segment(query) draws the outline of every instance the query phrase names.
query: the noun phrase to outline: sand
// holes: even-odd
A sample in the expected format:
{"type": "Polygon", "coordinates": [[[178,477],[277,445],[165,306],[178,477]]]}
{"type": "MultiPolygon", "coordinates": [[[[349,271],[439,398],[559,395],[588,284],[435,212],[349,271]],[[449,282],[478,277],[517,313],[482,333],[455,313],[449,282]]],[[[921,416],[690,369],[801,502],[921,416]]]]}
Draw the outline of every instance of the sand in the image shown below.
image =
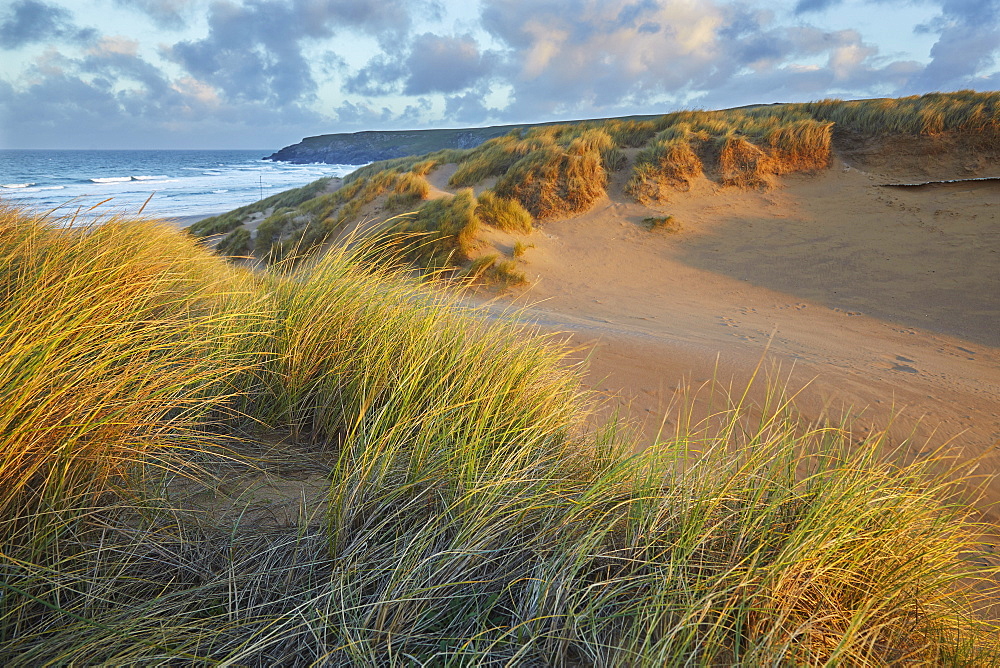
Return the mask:
{"type": "MultiPolygon", "coordinates": [[[[885,160],[882,153],[858,157],[842,150],[827,172],[785,177],[768,193],[720,187],[705,178],[651,210],[621,195],[622,172],[609,185],[610,196],[584,215],[540,224],[522,261],[532,286],[508,296],[545,330],[566,332],[588,366],[587,381],[640,424],[644,446],[676,429],[676,403],[685,390],[715,380],[742,390],[762,360],[779,384],[797,395],[795,403],[805,419],[847,421],[858,438],[886,427],[907,457],[925,457],[939,450],[964,462],[977,462],[984,495],[977,506],[997,518],[1000,483],[990,478],[1000,465],[1000,181],[907,189],[882,186],[915,180],[1000,176],[998,162],[981,161],[969,169],[953,149],[932,157],[910,146],[896,147],[900,160],[885,160]],[[641,220],[656,213],[673,215],[682,225],[678,233],[649,231],[641,220]]],[[[757,383],[750,396],[762,401],[765,383],[757,383]]]]}
{"type": "Polygon", "coordinates": [[[165,217],[162,219],[166,222],[176,226],[181,229],[183,229],[203,219],[224,214],[225,212],[217,212],[219,213],[207,214],[202,214],[182,216],[177,216],[165,217]]]}

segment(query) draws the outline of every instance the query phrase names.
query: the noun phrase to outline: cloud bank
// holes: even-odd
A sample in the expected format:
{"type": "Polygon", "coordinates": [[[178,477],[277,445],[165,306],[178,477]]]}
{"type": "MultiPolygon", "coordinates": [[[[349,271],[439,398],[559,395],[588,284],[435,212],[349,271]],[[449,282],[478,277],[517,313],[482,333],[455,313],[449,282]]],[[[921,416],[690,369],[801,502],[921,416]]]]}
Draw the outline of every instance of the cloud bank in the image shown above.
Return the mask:
{"type": "MultiPolygon", "coordinates": [[[[996,89],[1000,31],[1000,0],[926,0],[926,21],[912,27],[913,34],[934,39],[930,54],[895,54],[880,46],[880,36],[851,28],[845,0],[789,0],[785,5],[721,0],[483,0],[477,7],[427,0],[114,0],[132,23],[158,29],[159,44],[142,43],[128,34],[98,30],[96,16],[56,0],[18,0],[0,12],[0,50],[20,56],[24,66],[0,79],[0,113],[11,136],[26,145],[62,146],[87,136],[92,144],[276,146],[308,134],[366,129],[532,121],[661,112],[684,106],[721,107],[760,102],[908,94],[965,88],[996,89]]],[[[909,0],[879,0],[878,7],[910,6],[909,0]]]]}

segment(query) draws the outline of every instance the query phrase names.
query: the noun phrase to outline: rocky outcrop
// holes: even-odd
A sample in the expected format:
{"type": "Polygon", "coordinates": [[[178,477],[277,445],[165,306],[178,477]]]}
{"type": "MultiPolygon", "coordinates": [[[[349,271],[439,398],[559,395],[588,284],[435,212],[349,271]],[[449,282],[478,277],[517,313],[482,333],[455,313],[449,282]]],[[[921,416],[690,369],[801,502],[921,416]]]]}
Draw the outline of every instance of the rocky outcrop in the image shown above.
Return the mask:
{"type": "Polygon", "coordinates": [[[301,142],[281,149],[264,159],[298,164],[317,163],[357,165],[411,155],[420,155],[447,148],[463,149],[475,147],[489,139],[506,134],[518,126],[494,126],[485,128],[416,130],[408,131],[371,131],[322,135],[304,138],[301,142]]]}

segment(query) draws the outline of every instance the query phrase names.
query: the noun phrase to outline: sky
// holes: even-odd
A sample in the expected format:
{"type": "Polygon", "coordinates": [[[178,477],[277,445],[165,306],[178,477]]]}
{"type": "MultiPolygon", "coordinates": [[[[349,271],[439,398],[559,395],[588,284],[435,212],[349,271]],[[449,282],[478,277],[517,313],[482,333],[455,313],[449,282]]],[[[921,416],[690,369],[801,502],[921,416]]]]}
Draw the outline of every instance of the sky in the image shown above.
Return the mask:
{"type": "Polygon", "coordinates": [[[0,148],[127,149],[182,148],[279,148],[311,135],[364,130],[477,126],[663,113],[679,109],[718,109],[748,104],[913,95],[936,91],[1000,89],[1000,0],[318,0],[0,0],[0,148]]]}

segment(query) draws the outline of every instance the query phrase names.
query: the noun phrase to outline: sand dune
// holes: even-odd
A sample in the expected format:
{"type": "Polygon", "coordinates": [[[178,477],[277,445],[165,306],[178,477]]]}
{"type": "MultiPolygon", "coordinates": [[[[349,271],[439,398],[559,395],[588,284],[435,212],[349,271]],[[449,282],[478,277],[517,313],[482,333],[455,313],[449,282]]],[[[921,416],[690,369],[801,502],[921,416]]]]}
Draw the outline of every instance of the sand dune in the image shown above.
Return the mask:
{"type": "MultiPolygon", "coordinates": [[[[797,403],[807,419],[849,419],[859,437],[888,425],[896,443],[908,439],[907,452],[918,458],[945,444],[948,453],[980,462],[979,475],[1000,471],[1000,183],[993,181],[904,190],[881,185],[915,179],[996,176],[981,164],[966,170],[954,145],[930,157],[914,146],[895,146],[899,160],[886,160],[883,152],[840,151],[831,168],[820,174],[783,177],[778,187],[766,193],[721,187],[704,178],[656,208],[680,221],[679,233],[649,231],[641,221],[655,212],[621,195],[623,175],[609,186],[609,197],[581,216],[545,223],[530,239],[536,245],[522,259],[532,285],[515,296],[544,329],[567,332],[588,362],[591,386],[616,397],[642,425],[646,443],[675,427],[678,387],[700,385],[714,378],[742,389],[763,357],[767,368],[781,367],[780,382],[798,393],[797,403]]],[[[988,481],[981,508],[1000,501],[1000,482],[988,481]]],[[[753,397],[762,399],[761,383],[753,397]]]]}

